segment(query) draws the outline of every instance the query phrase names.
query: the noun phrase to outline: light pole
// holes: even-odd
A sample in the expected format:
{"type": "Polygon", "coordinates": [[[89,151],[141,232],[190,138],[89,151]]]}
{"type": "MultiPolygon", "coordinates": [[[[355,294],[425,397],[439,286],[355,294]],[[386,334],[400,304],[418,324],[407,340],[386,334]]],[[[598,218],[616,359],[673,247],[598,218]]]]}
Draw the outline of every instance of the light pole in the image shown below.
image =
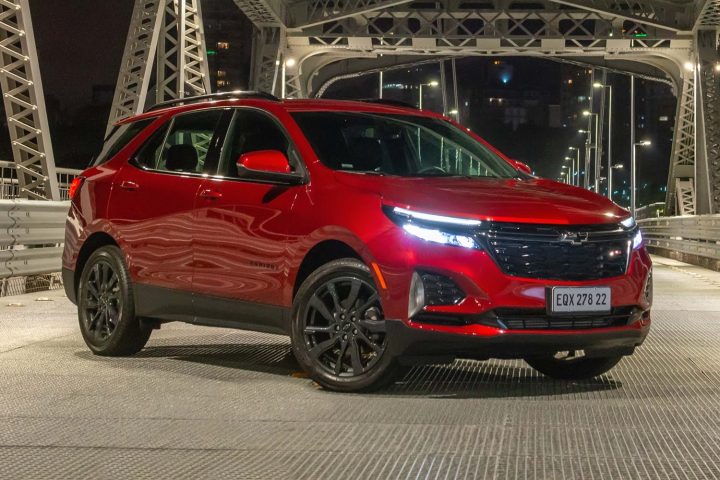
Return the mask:
{"type": "Polygon", "coordinates": [[[608,146],[607,150],[608,182],[608,198],[612,200],[612,154],[612,124],[613,116],[612,118],[613,100],[613,90],[612,85],[604,85],[601,83],[595,83],[594,88],[607,88],[609,92],[608,107],[608,146]]]}
{"type": "MultiPolygon", "coordinates": [[[[612,170],[619,170],[624,168],[624,165],[620,164],[610,165],[608,176],[608,184],[610,189],[612,186],[612,177],[613,173],[612,170]]],[[[608,190],[608,199],[612,201],[612,190],[608,190]]]]}
{"type": "Polygon", "coordinates": [[[576,186],[580,186],[580,148],[576,147],[569,147],[570,152],[571,151],[576,151],[576,163],[574,169],[575,167],[575,174],[577,178],[576,182],[576,186]]]}
{"type": "Polygon", "coordinates": [[[589,189],[589,179],[590,157],[591,146],[590,135],[590,131],[581,129],[577,132],[586,135],[585,142],[585,158],[583,164],[583,188],[589,189]]]}
{"type": "Polygon", "coordinates": [[[563,177],[565,182],[569,184],[570,182],[570,175],[569,173],[568,166],[563,164],[561,172],[561,177],[563,177]]]}
{"type": "Polygon", "coordinates": [[[439,86],[439,82],[434,80],[425,84],[421,83],[419,86],[419,109],[422,110],[423,108],[423,87],[425,86],[433,88],[435,88],[439,86]]]}
{"type": "MultiPolygon", "coordinates": [[[[564,157],[564,161],[570,161],[570,166],[568,174],[569,174],[569,178],[573,180],[574,182],[574,164],[572,161],[573,159],[570,157],[566,157],[568,156],[564,157]]],[[[564,169],[567,166],[563,166],[564,169]]]]}
{"type": "Polygon", "coordinates": [[[589,135],[594,138],[594,148],[595,152],[594,157],[594,189],[596,193],[599,193],[600,175],[600,160],[598,155],[599,151],[599,141],[600,143],[599,134],[599,114],[590,112],[589,110],[583,111],[583,116],[594,118],[595,122],[595,131],[594,135],[589,135]]]}
{"type": "Polygon", "coordinates": [[[631,163],[631,185],[630,200],[631,214],[635,217],[636,207],[636,161],[637,155],[636,150],[637,146],[641,146],[645,147],[651,145],[651,141],[647,140],[642,141],[634,143],[633,145],[631,163]]]}

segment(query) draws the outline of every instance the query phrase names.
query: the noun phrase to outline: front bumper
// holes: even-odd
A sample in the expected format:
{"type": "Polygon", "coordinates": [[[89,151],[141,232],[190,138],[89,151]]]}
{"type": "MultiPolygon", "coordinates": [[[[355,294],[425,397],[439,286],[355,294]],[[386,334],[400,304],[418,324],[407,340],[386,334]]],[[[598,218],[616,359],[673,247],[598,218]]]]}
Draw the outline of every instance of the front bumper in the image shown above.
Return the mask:
{"type": "Polygon", "coordinates": [[[650,329],[650,321],[637,321],[627,327],[570,331],[528,331],[518,332],[500,331],[495,335],[489,336],[452,333],[418,327],[412,327],[401,320],[386,320],[389,353],[393,356],[399,357],[403,363],[413,364],[424,363],[445,363],[457,358],[465,358],[483,360],[491,358],[511,359],[554,354],[559,351],[574,350],[584,350],[587,357],[597,357],[633,354],[634,348],[642,344],[650,329]]]}

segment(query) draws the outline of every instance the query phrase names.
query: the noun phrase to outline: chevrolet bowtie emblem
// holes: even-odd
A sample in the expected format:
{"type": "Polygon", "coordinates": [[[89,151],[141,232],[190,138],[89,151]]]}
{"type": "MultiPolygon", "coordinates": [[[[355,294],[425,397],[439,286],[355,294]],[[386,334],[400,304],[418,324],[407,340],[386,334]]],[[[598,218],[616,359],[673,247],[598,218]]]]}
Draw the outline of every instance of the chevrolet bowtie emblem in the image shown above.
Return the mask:
{"type": "Polygon", "coordinates": [[[589,232],[562,232],[560,235],[560,241],[563,242],[569,243],[572,245],[580,245],[588,241],[589,236],[589,232]]]}

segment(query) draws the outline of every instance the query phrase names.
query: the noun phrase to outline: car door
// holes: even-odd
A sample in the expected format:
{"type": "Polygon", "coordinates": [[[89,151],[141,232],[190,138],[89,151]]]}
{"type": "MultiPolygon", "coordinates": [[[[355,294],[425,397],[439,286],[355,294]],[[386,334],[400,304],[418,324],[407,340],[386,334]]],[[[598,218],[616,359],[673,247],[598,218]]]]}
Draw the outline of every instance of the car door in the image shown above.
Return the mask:
{"type": "Polygon", "coordinates": [[[289,158],[291,166],[297,171],[303,168],[296,149],[287,133],[276,119],[264,111],[248,107],[236,109],[223,145],[218,175],[204,181],[199,194],[195,235],[196,262],[193,277],[193,289],[206,298],[206,302],[198,301],[199,316],[222,318],[234,323],[246,323],[261,329],[265,326],[268,331],[279,331],[282,323],[280,301],[284,281],[287,274],[287,235],[293,201],[303,187],[240,178],[236,164],[240,156],[253,151],[274,150],[282,152],[289,158]],[[229,300],[227,304],[217,301],[219,297],[229,300]]]}
{"type": "Polygon", "coordinates": [[[143,315],[161,313],[166,316],[189,314],[188,307],[191,303],[193,260],[192,235],[196,218],[195,207],[207,168],[215,172],[218,157],[217,132],[224,113],[221,109],[178,114],[165,126],[157,130],[135,155],[121,170],[114,181],[110,204],[110,213],[118,239],[128,259],[130,272],[136,287],[137,302],[143,315]]]}

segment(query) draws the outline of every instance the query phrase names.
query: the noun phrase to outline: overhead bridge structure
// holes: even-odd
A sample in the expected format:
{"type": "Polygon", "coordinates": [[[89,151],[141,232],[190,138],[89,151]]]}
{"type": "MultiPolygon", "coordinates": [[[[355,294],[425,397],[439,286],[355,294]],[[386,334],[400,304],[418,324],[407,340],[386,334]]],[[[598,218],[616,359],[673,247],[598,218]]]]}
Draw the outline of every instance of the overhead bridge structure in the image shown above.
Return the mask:
{"type": "MultiPolygon", "coordinates": [[[[618,70],[670,83],[677,97],[677,112],[668,183],[668,211],[684,215],[720,213],[720,128],[718,30],[720,23],[720,0],[456,0],[434,1],[389,0],[233,0],[255,26],[250,88],[289,98],[320,96],[328,85],[336,79],[418,62],[479,55],[557,57],[597,67],[618,70]]],[[[136,0],[109,124],[142,111],[151,103],[210,92],[202,14],[202,0],[136,0]]],[[[0,75],[22,194],[31,198],[57,198],[54,168],[27,0],[0,0],[0,75]]]]}

